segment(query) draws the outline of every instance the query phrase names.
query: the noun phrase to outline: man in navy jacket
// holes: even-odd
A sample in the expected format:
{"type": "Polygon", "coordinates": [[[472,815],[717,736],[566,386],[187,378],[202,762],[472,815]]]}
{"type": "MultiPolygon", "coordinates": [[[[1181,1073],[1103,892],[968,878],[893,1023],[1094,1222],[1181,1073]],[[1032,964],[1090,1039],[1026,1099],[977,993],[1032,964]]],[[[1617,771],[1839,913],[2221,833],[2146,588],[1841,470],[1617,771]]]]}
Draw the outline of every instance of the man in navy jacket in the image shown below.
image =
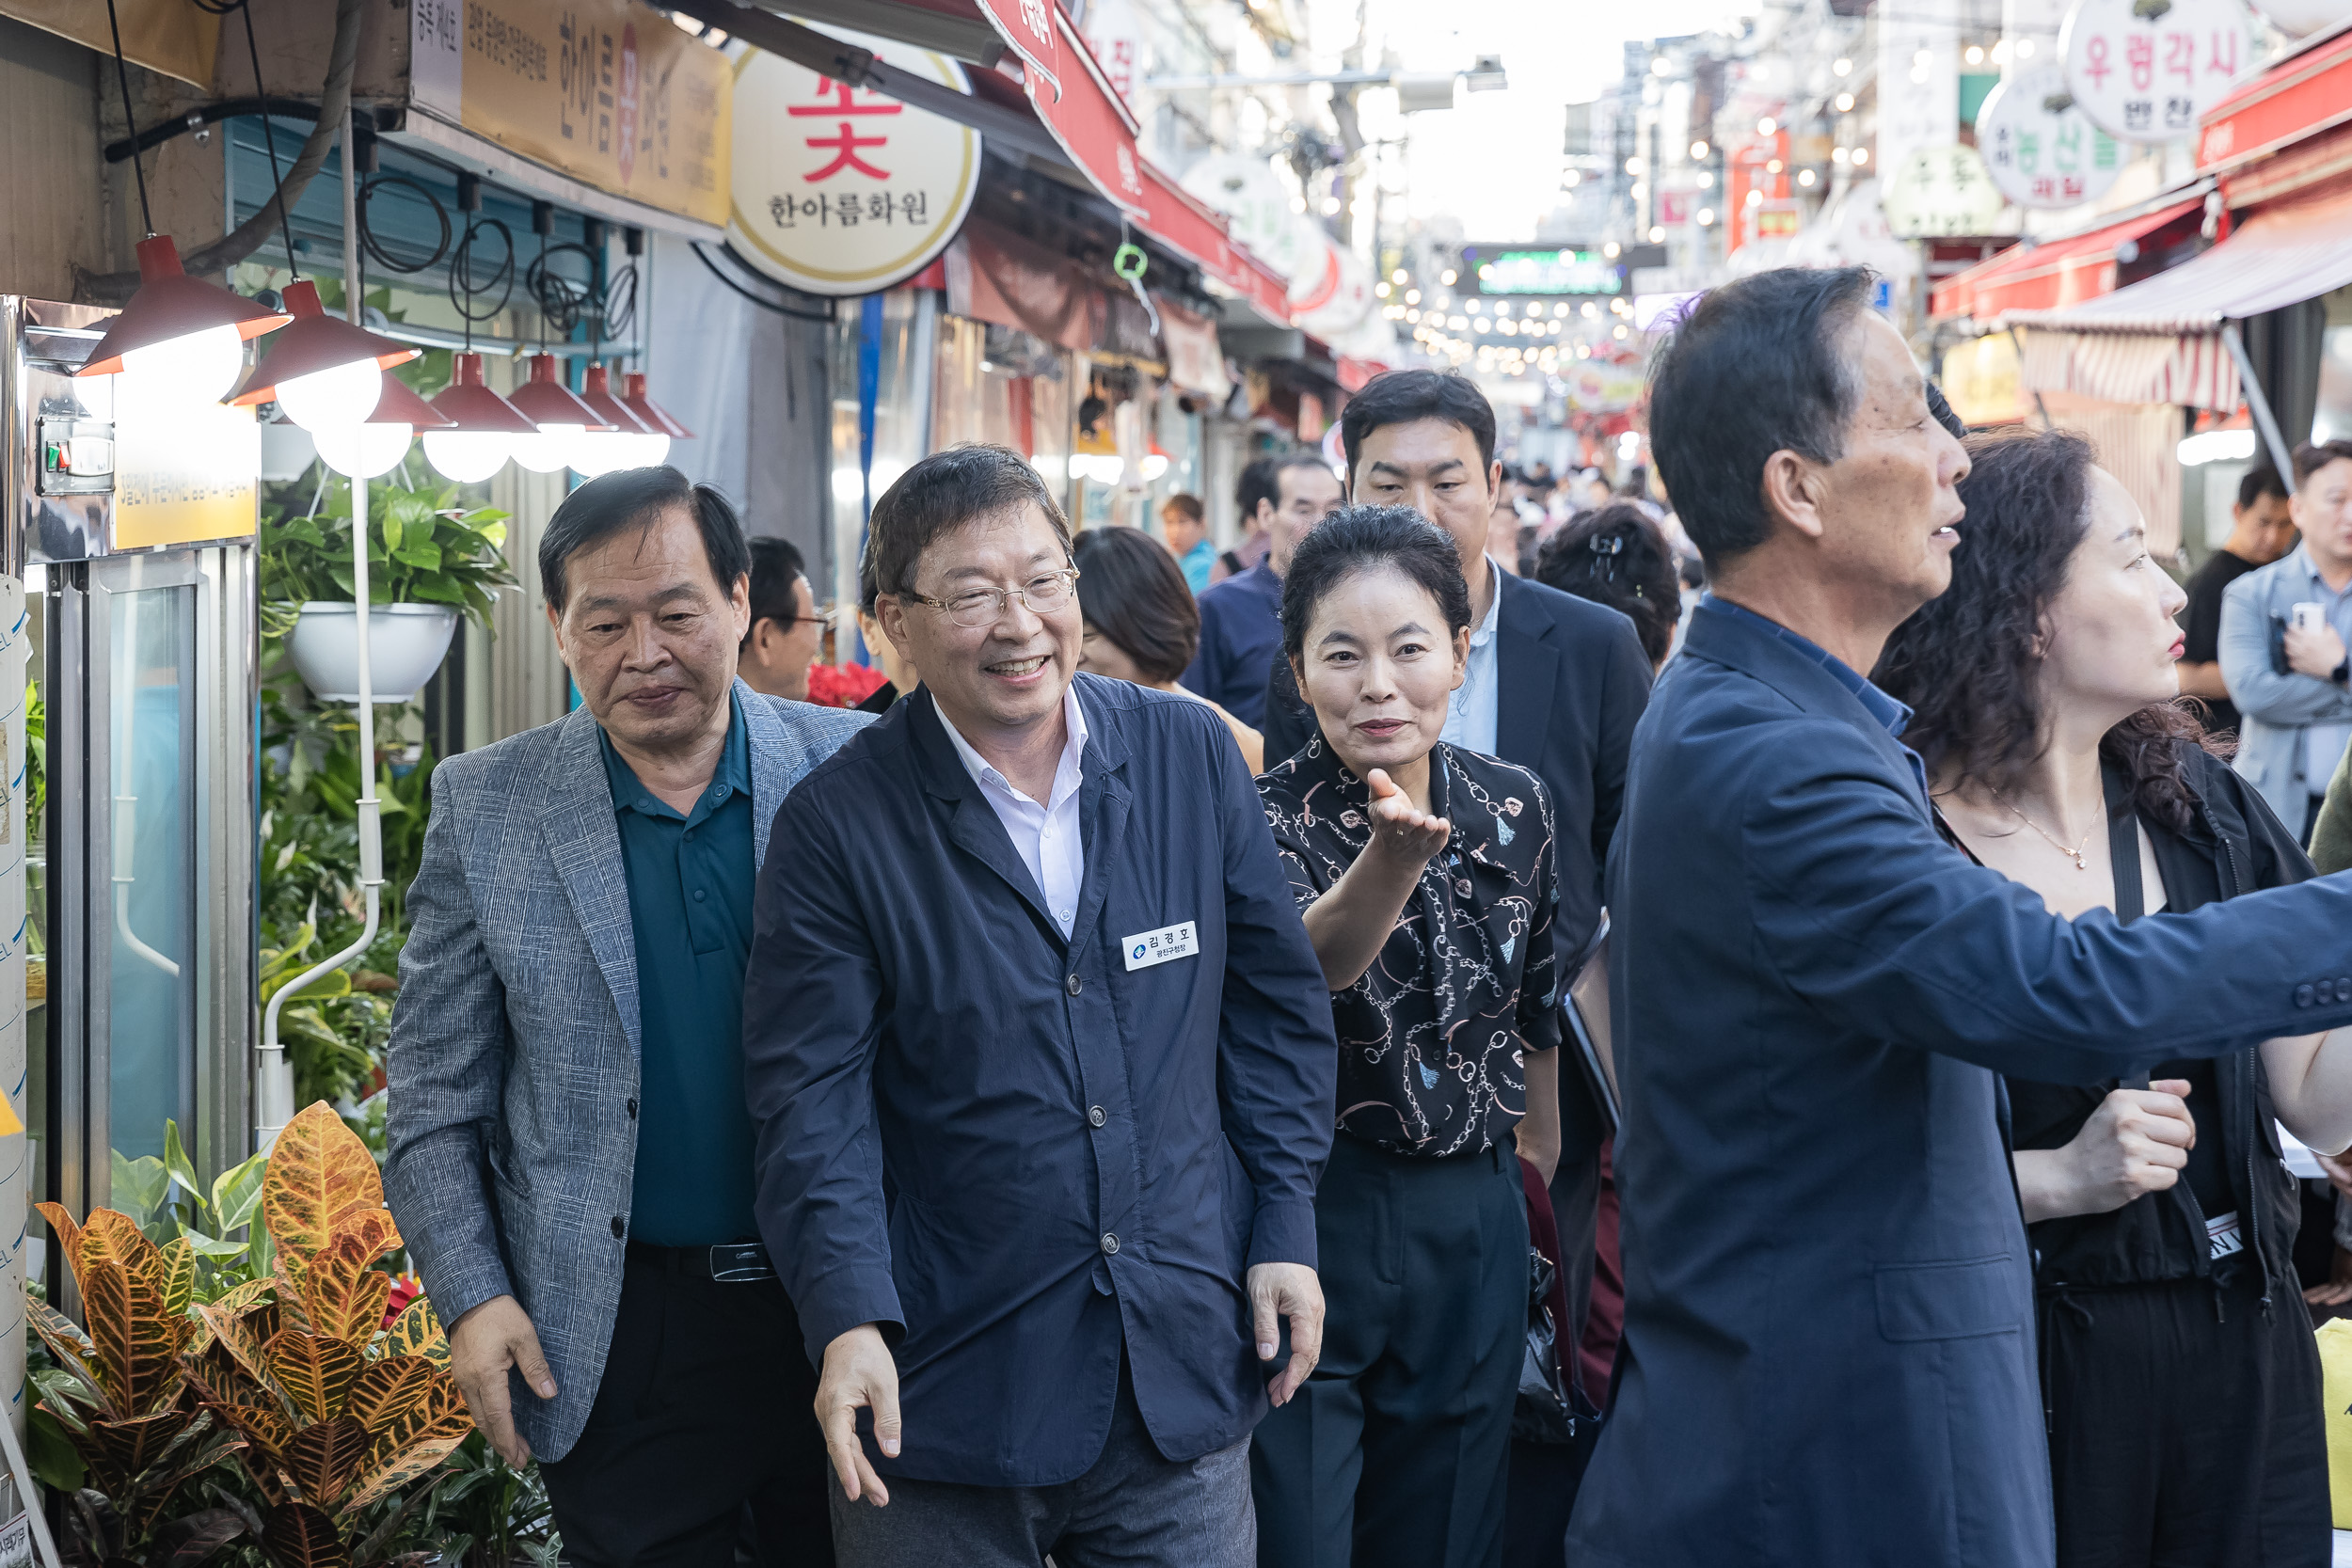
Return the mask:
{"type": "Polygon", "coordinates": [[[1255,1562],[1246,1442],[1257,1418],[1303,1382],[1321,1342],[1312,1193],[1333,1135],[1336,1053],[1327,987],[1294,908],[1255,791],[1223,726],[1202,704],[1073,673],[1081,629],[1066,523],[1034,471],[1002,448],[960,448],[919,462],[875,506],[869,550],[883,630],[922,670],[925,684],[786,799],[761,876],[744,1011],[748,1092],[756,1127],[757,1215],[821,1370],[817,1406],[842,1485],[833,1504],[844,1564],[1099,1562],[1243,1568],[1255,1562]],[[1283,1315],[1290,1319],[1289,1361],[1267,1386],[1283,1315]]]}
{"type": "Polygon", "coordinates": [[[2000,1073],[2074,1084],[2352,1022],[2352,880],[2336,877],[2119,927],[2104,910],[2071,923],[1937,836],[1918,760],[1898,738],[1908,712],[1866,679],[1889,631],[1949,584],[1951,550],[1969,547],[1956,487],[1968,459],[1933,415],[1901,335],[1867,307],[1873,276],[1851,270],[1767,272],[1711,292],[1678,330],[1653,380],[1652,440],[1683,523],[1707,557],[1713,586],[1639,727],[1609,877],[1617,1061],[1627,1117],[1617,1148],[1627,1290],[1626,1336],[1611,1405],[1567,1538],[1568,1560],[1599,1568],[1899,1562],[1907,1568],[2043,1568],[2056,1551],[2035,1353],[2031,1261],[2010,1172],[2000,1073]]]}

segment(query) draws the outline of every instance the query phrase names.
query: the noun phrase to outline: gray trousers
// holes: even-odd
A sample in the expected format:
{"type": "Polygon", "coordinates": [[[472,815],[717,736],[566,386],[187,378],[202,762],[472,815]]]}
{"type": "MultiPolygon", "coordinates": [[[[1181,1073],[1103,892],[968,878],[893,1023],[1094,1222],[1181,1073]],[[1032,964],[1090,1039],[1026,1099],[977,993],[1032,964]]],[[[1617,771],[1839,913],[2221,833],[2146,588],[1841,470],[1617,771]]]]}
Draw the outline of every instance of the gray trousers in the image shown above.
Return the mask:
{"type": "Polygon", "coordinates": [[[997,1487],[888,1478],[889,1503],[884,1508],[846,1500],[837,1483],[829,1486],[835,1554],[841,1568],[1038,1568],[1051,1555],[1055,1568],[1255,1568],[1256,1527],[1250,1486],[1248,1440],[1184,1464],[1162,1459],[1145,1426],[1122,1360],[1117,1400],[1103,1453],[1084,1474],[1070,1481],[1041,1487],[997,1487]]]}

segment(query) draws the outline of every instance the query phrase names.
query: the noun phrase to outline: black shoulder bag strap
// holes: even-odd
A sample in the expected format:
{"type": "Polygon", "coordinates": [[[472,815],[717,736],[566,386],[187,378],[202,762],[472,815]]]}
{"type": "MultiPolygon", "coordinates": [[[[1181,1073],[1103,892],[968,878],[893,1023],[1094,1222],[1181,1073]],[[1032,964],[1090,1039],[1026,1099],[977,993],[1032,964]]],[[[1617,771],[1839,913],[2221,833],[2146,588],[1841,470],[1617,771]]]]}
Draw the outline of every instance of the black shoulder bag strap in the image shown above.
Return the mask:
{"type": "MultiPolygon", "coordinates": [[[[2145,914],[2139,829],[2128,778],[2117,770],[2103,768],[2109,825],[2109,847],[2114,896],[2113,909],[2118,924],[2128,924],[2145,914]]],[[[2143,1090],[2150,1088],[2150,1078],[2144,1070],[2122,1078],[2120,1087],[2143,1090]]]]}

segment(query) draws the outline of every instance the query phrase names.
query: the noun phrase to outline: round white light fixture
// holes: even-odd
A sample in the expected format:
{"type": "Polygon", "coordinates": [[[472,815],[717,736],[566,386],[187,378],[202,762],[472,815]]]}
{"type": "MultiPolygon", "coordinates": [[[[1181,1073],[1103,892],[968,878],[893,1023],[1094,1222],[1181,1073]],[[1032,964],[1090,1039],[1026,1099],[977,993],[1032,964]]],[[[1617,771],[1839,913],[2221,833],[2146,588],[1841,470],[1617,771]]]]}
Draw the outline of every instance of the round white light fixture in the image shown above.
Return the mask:
{"type": "Polygon", "coordinates": [[[233,387],[244,368],[244,341],[235,324],[204,328],[146,347],[124,351],[120,374],[142,388],[151,403],[158,398],[201,403],[216,402],[233,387]]]}
{"type": "Polygon", "coordinates": [[[315,436],[324,430],[345,431],[357,426],[372,413],[382,394],[381,370],[373,359],[358,359],[276,383],[276,400],[285,416],[315,436]]]}
{"type": "Polygon", "coordinates": [[[414,434],[413,427],[406,423],[370,423],[324,426],[311,432],[319,459],[333,470],[349,478],[373,479],[394,468],[405,455],[414,434]]]}
{"type": "Polygon", "coordinates": [[[427,462],[441,477],[459,483],[486,481],[508,460],[516,436],[501,433],[427,430],[421,437],[427,462]]]}
{"type": "Polygon", "coordinates": [[[510,455],[518,465],[533,472],[552,473],[574,465],[574,459],[582,457],[580,447],[586,429],[583,423],[550,422],[540,424],[534,433],[514,437],[510,455]]]}

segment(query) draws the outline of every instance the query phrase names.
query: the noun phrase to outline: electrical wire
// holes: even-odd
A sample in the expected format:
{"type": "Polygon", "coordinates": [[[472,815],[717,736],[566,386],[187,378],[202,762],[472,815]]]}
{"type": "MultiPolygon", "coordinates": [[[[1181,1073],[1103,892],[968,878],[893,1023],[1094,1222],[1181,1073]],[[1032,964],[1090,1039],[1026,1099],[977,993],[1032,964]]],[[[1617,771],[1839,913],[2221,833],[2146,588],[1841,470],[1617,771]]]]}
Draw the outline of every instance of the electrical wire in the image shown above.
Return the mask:
{"type": "Polygon", "coordinates": [[[566,340],[594,312],[589,306],[594,285],[578,282],[554,271],[548,264],[552,258],[568,253],[580,256],[587,264],[593,280],[597,259],[585,245],[569,242],[549,245],[543,234],[540,254],[525,270],[524,289],[540,309],[545,326],[566,340]]]}
{"type": "Polygon", "coordinates": [[[598,312],[600,323],[598,337],[607,340],[617,339],[628,335],[636,320],[639,291],[639,277],[635,261],[631,260],[613,272],[609,279],[598,312]]]}
{"type": "Polygon", "coordinates": [[[501,220],[494,218],[475,218],[451,254],[448,289],[452,303],[464,324],[466,351],[469,353],[473,325],[493,320],[505,309],[513,291],[516,256],[512,230],[501,220]],[[503,243],[504,250],[499,265],[483,279],[476,281],[474,248],[477,236],[494,230],[503,243]],[[475,303],[496,290],[498,299],[487,310],[476,311],[475,303]]]}
{"type": "Polygon", "coordinates": [[[270,100],[262,77],[249,0],[190,0],[199,10],[224,19],[234,12],[243,14],[256,96],[255,103],[261,115],[273,180],[273,196],[286,248],[290,275],[297,279],[300,276],[288,213],[282,198],[282,181],[270,115],[270,100]]]}
{"type": "MultiPolygon", "coordinates": [[[[127,68],[121,43],[116,0],[106,0],[119,85],[129,134],[135,144],[137,129],[127,77],[127,68]]],[[[143,167],[135,152],[132,158],[141,207],[142,222],[146,234],[155,234],[143,167]]]]}
{"type": "Polygon", "coordinates": [[[454,230],[448,212],[431,188],[406,175],[394,172],[374,174],[361,183],[355,201],[356,219],[361,249],[387,271],[406,275],[421,272],[442,261],[450,252],[454,230]],[[399,259],[373,230],[369,221],[369,202],[381,187],[400,185],[415,192],[432,211],[439,226],[439,236],[429,254],[412,262],[399,259]]]}

